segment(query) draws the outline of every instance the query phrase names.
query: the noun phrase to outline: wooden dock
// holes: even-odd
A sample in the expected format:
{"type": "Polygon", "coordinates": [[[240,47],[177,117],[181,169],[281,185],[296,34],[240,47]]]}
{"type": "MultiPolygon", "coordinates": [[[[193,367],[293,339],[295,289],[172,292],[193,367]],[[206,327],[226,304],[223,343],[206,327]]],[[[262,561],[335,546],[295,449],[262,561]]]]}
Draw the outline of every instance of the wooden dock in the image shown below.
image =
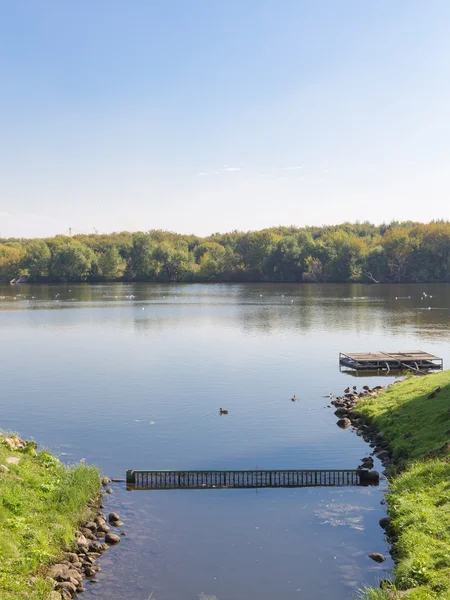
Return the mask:
{"type": "Polygon", "coordinates": [[[221,470],[193,471],[154,471],[132,470],[127,471],[126,476],[127,490],[189,489],[238,488],[306,487],[317,486],[347,486],[378,485],[379,477],[377,471],[357,470],[241,470],[225,471],[221,470]]]}
{"type": "Polygon", "coordinates": [[[339,361],[340,367],[344,367],[356,371],[385,371],[389,373],[391,371],[398,371],[406,369],[415,372],[424,373],[430,370],[443,370],[443,359],[434,355],[422,351],[394,352],[380,352],[359,353],[339,352],[339,361]]]}

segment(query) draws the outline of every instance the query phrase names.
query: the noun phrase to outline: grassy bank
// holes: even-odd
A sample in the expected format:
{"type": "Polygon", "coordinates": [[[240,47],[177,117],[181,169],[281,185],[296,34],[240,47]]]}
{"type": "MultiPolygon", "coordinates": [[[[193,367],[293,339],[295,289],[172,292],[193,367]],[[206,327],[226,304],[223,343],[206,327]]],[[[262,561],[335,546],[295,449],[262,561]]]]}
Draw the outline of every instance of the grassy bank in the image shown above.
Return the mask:
{"type": "Polygon", "coordinates": [[[89,517],[88,501],[100,493],[101,484],[99,470],[81,464],[75,467],[66,467],[57,459],[45,451],[36,452],[34,444],[28,443],[22,448],[18,447],[20,439],[0,433],[0,600],[47,600],[53,587],[45,577],[45,567],[61,558],[63,549],[70,549],[75,543],[75,528],[89,517]]]}
{"type": "Polygon", "coordinates": [[[396,563],[394,574],[396,590],[410,590],[405,594],[376,590],[367,590],[362,597],[371,600],[403,597],[409,600],[441,599],[450,600],[450,370],[441,373],[406,380],[391,387],[375,398],[361,401],[355,411],[369,421],[388,443],[395,465],[392,470],[399,469],[400,473],[391,475],[389,483],[388,511],[391,521],[389,534],[394,540],[394,556],[396,563]],[[438,387],[442,388],[435,397],[428,397],[438,387]]]}

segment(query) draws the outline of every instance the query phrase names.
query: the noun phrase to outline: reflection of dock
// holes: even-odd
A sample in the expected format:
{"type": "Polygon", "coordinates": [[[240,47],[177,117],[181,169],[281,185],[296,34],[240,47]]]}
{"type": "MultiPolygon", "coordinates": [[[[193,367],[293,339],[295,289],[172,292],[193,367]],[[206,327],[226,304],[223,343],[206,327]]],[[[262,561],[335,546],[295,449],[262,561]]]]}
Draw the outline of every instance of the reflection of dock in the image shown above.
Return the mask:
{"type": "Polygon", "coordinates": [[[256,488],[330,486],[343,486],[376,485],[379,481],[379,476],[376,471],[356,470],[241,470],[225,471],[219,470],[197,471],[156,471],[128,470],[126,476],[127,490],[160,489],[201,489],[224,488],[256,488]]]}
{"type": "Polygon", "coordinates": [[[421,351],[410,351],[408,352],[384,352],[362,353],[339,353],[339,361],[340,367],[346,367],[355,371],[397,371],[407,369],[420,373],[430,370],[443,370],[443,359],[428,353],[421,351]]]}

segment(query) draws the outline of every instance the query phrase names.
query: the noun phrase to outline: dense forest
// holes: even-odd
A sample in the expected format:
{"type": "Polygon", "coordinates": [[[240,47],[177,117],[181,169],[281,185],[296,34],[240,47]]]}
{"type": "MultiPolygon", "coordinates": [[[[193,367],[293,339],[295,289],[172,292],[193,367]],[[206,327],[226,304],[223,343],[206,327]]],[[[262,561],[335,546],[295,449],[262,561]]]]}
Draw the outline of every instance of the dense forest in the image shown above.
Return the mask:
{"type": "Polygon", "coordinates": [[[318,227],[278,227],[252,232],[217,233],[205,238],[157,230],[145,232],[60,236],[44,239],[0,239],[0,282],[7,282],[21,275],[28,275],[30,282],[137,281],[167,282],[172,281],[201,282],[382,282],[450,282],[450,222],[438,221],[426,224],[407,222],[376,226],[366,222],[318,227]]]}

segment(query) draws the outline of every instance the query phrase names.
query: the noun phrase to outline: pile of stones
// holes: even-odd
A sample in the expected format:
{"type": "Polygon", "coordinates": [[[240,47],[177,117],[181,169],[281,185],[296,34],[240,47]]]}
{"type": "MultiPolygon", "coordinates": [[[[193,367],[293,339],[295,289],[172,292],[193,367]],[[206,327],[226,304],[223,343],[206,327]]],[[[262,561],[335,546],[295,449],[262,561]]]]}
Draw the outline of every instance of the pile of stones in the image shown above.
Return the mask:
{"type": "MultiPolygon", "coordinates": [[[[119,515],[111,512],[107,518],[101,511],[104,506],[100,504],[92,521],[85,522],[77,533],[76,548],[73,552],[65,552],[65,560],[52,566],[48,572],[48,576],[54,580],[54,590],[50,600],[69,600],[85,590],[83,583],[84,579],[95,582],[95,576],[102,569],[96,560],[112,546],[120,543],[122,536],[126,535],[124,531],[119,535],[111,531],[111,527],[117,528],[123,525],[119,515]]],[[[104,477],[102,485],[107,486],[110,480],[104,477]]]]}
{"type": "MultiPolygon", "coordinates": [[[[373,449],[372,454],[378,458],[386,469],[393,464],[390,453],[388,444],[384,437],[383,432],[379,432],[374,429],[360,417],[355,413],[354,409],[360,400],[371,397],[375,397],[387,387],[383,386],[377,386],[371,389],[369,386],[364,386],[363,391],[358,393],[355,388],[351,392],[347,387],[343,396],[339,396],[330,403],[336,408],[335,414],[339,419],[337,423],[340,427],[345,429],[351,425],[355,428],[357,435],[361,436],[373,449]]],[[[391,544],[390,555],[395,556],[395,549],[394,545],[397,540],[390,530],[389,526],[390,522],[388,517],[384,517],[379,521],[380,525],[386,532],[388,542],[391,544]]],[[[374,460],[373,456],[367,456],[362,458],[358,469],[371,471],[374,466],[374,460]]],[[[367,556],[377,563],[381,563],[387,560],[385,556],[377,552],[372,552],[367,556]]],[[[381,503],[386,504],[384,498],[381,503]]]]}
{"type": "MultiPolygon", "coordinates": [[[[358,393],[355,389],[351,392],[347,387],[343,396],[336,397],[331,403],[336,409],[334,414],[338,417],[337,425],[345,429],[352,425],[355,428],[357,435],[361,436],[373,449],[373,453],[382,463],[385,469],[389,468],[393,463],[390,453],[388,444],[384,437],[383,432],[378,432],[353,411],[359,401],[366,398],[375,397],[381,392],[386,389],[386,386],[377,386],[371,389],[367,386],[364,386],[363,391],[358,393]]],[[[366,465],[362,464],[358,468],[368,469],[367,462],[366,465]]]]}
{"type": "Polygon", "coordinates": [[[371,389],[365,385],[363,391],[358,393],[355,389],[351,392],[348,387],[345,391],[343,396],[338,396],[331,403],[336,409],[334,414],[339,418],[337,425],[342,428],[348,428],[352,423],[352,411],[360,400],[366,398],[375,397],[387,387],[383,386],[377,386],[371,389]]]}

